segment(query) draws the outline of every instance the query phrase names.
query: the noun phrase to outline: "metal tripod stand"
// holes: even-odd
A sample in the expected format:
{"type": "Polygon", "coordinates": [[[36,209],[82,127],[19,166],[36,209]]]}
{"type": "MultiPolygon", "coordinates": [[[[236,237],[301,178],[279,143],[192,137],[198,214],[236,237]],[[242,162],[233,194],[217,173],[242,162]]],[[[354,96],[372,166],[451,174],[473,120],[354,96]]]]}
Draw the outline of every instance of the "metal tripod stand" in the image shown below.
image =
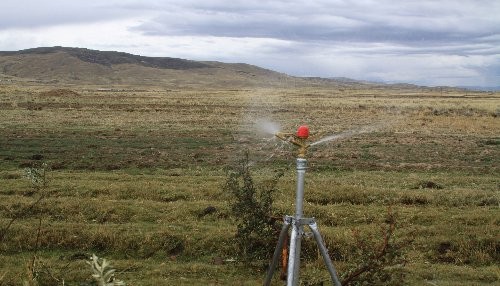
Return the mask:
{"type": "MultiPolygon", "coordinates": [[[[270,284],[288,233],[289,228],[292,227],[290,239],[290,250],[287,269],[287,286],[297,286],[299,282],[301,240],[304,233],[303,226],[307,225],[311,230],[318,246],[320,252],[327,267],[331,277],[333,285],[337,286],[341,286],[340,282],[323,240],[319,232],[317,224],[314,218],[303,218],[303,209],[304,187],[305,172],[307,167],[307,161],[305,158],[305,152],[309,145],[306,145],[304,141],[308,135],[308,129],[305,138],[296,136],[290,140],[286,140],[300,147],[299,156],[296,161],[297,165],[297,184],[296,195],[295,216],[285,216],[283,226],[280,233],[278,242],[274,252],[271,264],[264,282],[264,286],[269,286],[270,284]]],[[[285,138],[281,132],[275,135],[281,139],[285,138]]]]}

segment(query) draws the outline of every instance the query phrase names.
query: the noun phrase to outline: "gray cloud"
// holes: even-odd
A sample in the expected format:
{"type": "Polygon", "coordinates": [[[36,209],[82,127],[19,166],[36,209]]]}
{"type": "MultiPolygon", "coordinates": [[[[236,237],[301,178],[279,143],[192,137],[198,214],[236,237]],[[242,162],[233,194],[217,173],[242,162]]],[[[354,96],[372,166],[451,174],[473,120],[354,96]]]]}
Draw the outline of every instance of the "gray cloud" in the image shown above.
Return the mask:
{"type": "Polygon", "coordinates": [[[2,0],[0,7],[0,30],[16,28],[26,29],[27,28],[38,28],[48,26],[82,23],[93,23],[103,21],[107,21],[132,16],[133,14],[131,10],[113,8],[113,1],[107,1],[106,6],[102,5],[102,1],[93,0],[77,1],[55,0],[47,1],[21,0],[2,0]]]}
{"type": "Polygon", "coordinates": [[[434,85],[445,84],[462,85],[477,82],[494,85],[499,81],[494,68],[485,68],[500,59],[500,1],[443,0],[439,1],[422,0],[398,1],[383,0],[379,1],[270,1],[262,2],[240,1],[197,1],[191,0],[175,5],[166,4],[151,18],[132,29],[146,35],[183,35],[240,38],[265,38],[289,41],[290,45],[278,45],[270,51],[249,57],[249,61],[297,75],[331,76],[349,76],[357,78],[380,80],[405,81],[434,85]],[[287,63],[287,58],[294,60],[287,63]]]}
{"type": "Polygon", "coordinates": [[[488,37],[500,34],[500,18],[496,16],[500,11],[500,2],[490,1],[375,1],[371,2],[345,1],[272,1],[251,4],[241,1],[230,2],[220,1],[211,2],[204,1],[188,1],[181,5],[165,5],[162,11],[155,17],[134,28],[134,30],[150,35],[188,35],[203,36],[271,38],[303,42],[325,41],[330,42],[383,42],[416,46],[432,46],[448,43],[474,42],[495,44],[499,41],[491,41],[488,37]]]}

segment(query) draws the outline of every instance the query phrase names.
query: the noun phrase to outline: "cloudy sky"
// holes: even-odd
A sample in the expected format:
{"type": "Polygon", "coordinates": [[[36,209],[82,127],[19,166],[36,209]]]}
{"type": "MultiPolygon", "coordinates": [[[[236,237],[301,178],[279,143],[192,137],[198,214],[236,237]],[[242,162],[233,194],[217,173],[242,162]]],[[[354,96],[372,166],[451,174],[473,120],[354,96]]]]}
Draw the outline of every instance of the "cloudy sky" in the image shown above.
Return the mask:
{"type": "Polygon", "coordinates": [[[338,0],[270,0],[264,1],[232,0],[65,0],[0,0],[0,51],[17,50],[42,46],[64,46],[121,51],[148,56],[177,57],[196,60],[214,60],[226,62],[245,62],[297,76],[346,77],[357,79],[390,82],[405,82],[434,86],[441,85],[464,86],[500,86],[500,0],[360,0],[356,1],[338,0]]]}

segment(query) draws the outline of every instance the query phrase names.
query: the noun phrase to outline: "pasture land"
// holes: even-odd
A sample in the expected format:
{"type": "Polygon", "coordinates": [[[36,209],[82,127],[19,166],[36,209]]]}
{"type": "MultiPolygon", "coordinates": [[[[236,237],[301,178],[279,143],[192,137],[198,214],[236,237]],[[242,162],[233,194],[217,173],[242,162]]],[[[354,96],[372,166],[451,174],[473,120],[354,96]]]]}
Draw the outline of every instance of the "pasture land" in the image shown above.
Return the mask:
{"type": "MultiPolygon", "coordinates": [[[[491,285],[500,280],[500,174],[500,93],[420,88],[367,88],[363,86],[339,89],[315,87],[228,90],[210,89],[167,90],[160,87],[127,87],[66,86],[61,87],[16,84],[0,85],[0,230],[5,231],[0,246],[0,285],[21,285],[34,272],[41,285],[82,285],[90,285],[91,273],[84,261],[93,253],[110,260],[117,270],[117,277],[132,285],[261,285],[265,274],[265,260],[247,268],[235,258],[234,236],[236,229],[230,210],[231,196],[223,191],[227,168],[242,158],[244,151],[249,150],[255,180],[262,183],[276,169],[286,170],[279,182],[275,200],[276,215],[293,214],[295,186],[294,149],[258,129],[259,122],[270,121],[280,124],[283,131],[291,131],[304,122],[315,132],[326,135],[353,130],[346,138],[312,146],[308,155],[310,168],[306,177],[305,216],[315,216],[341,275],[347,270],[346,258],[355,246],[352,241],[353,232],[377,233],[389,207],[397,214],[396,238],[414,240],[407,248],[406,285],[491,285]],[[23,174],[24,169],[44,161],[49,167],[47,189],[35,191],[23,174]],[[208,207],[215,207],[215,212],[204,213],[208,207]],[[6,232],[6,227],[13,218],[17,218],[6,232]],[[45,197],[31,208],[40,197],[42,191],[45,197]],[[35,255],[37,266],[31,267],[35,255]]],[[[309,254],[300,267],[303,282],[327,280],[327,273],[319,257],[309,254]]],[[[281,285],[276,274],[275,285],[281,285]]]]}

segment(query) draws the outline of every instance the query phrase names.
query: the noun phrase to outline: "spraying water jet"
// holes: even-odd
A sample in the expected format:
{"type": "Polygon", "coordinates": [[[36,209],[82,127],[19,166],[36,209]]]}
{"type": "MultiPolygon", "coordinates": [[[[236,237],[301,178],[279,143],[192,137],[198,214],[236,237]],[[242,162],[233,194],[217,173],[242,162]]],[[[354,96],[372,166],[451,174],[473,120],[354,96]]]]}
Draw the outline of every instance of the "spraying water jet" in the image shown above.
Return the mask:
{"type": "Polygon", "coordinates": [[[321,138],[321,139],[310,144],[310,146],[313,146],[331,141],[340,140],[338,139],[348,138],[356,135],[375,132],[383,128],[388,126],[390,124],[384,123],[379,123],[375,124],[364,126],[360,128],[348,130],[340,133],[331,135],[321,138]]]}
{"type": "Polygon", "coordinates": [[[281,128],[279,124],[273,121],[263,118],[265,119],[260,119],[255,122],[255,127],[258,131],[267,135],[275,135],[281,128]]]}

